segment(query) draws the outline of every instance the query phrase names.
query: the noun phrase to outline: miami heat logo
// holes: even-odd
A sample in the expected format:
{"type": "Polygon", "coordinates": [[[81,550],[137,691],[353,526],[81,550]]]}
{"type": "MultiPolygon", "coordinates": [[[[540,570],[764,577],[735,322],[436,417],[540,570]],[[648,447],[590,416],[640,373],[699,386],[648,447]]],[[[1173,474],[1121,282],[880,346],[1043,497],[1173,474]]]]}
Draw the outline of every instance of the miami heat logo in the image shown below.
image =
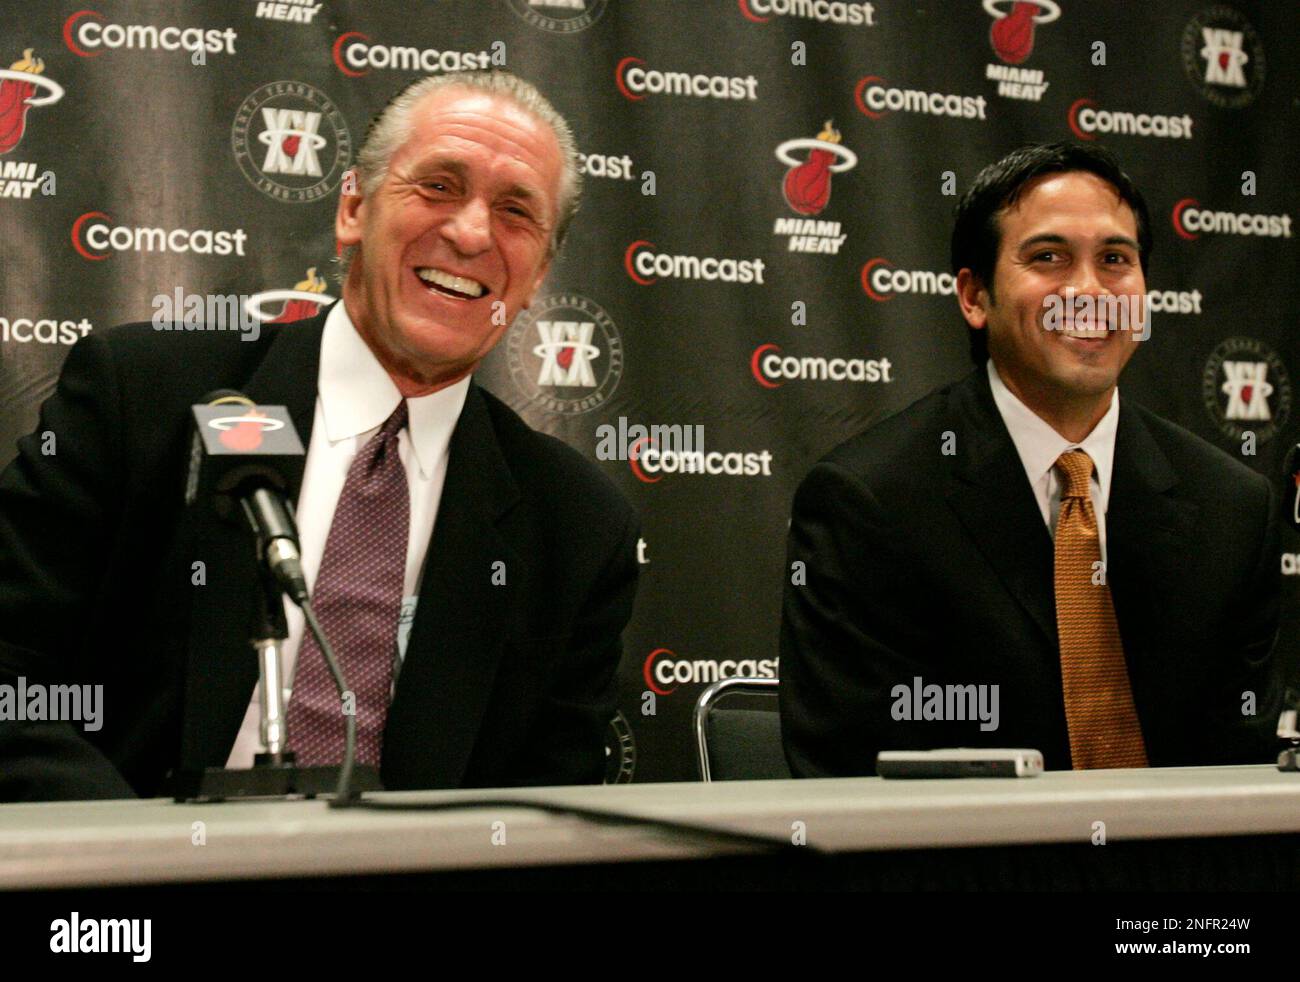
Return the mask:
{"type": "Polygon", "coordinates": [[[1052,0],[984,0],[983,8],[995,20],[990,30],[990,40],[993,50],[1002,61],[1008,64],[1017,65],[1025,61],[1033,51],[1035,26],[1052,22],[1060,17],[1060,7],[1052,0]]]}
{"type": "Polygon", "coordinates": [[[287,323],[314,317],[323,305],[332,303],[335,298],[325,293],[327,282],[316,274],[316,267],[309,267],[306,278],[296,283],[291,290],[269,290],[248,297],[244,308],[252,319],[266,323],[287,323]],[[281,300],[283,305],[279,313],[272,316],[265,309],[266,305],[281,300]]]}
{"type": "Polygon", "coordinates": [[[789,140],[779,145],[776,150],[776,157],[789,168],[785,176],[782,188],[785,199],[790,208],[800,215],[817,215],[827,206],[831,192],[831,174],[846,172],[856,166],[857,158],[853,152],[840,145],[841,135],[828,120],[816,138],[789,140]],[[800,161],[795,155],[796,151],[808,150],[806,158],[800,161]]]}
{"type": "Polygon", "coordinates": [[[15,62],[6,70],[0,70],[0,154],[8,153],[16,147],[24,135],[28,108],[36,106],[46,106],[57,102],[64,96],[64,90],[58,83],[43,77],[44,61],[33,56],[34,49],[24,49],[23,58],[15,62]]]}
{"type": "Polygon", "coordinates": [[[259,448],[263,441],[263,432],[283,429],[284,425],[282,421],[269,418],[254,407],[247,410],[243,416],[220,417],[208,421],[209,426],[219,431],[219,442],[228,449],[237,452],[251,452],[259,448]]]}

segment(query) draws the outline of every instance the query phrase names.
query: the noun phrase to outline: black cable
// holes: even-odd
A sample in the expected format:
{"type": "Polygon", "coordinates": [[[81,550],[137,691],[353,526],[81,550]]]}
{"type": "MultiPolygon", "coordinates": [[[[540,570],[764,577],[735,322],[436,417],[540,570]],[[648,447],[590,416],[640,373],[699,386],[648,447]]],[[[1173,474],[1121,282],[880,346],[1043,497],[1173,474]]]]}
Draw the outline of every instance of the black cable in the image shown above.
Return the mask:
{"type": "MultiPolygon", "coordinates": [[[[406,802],[365,798],[351,786],[355,760],[356,736],[355,714],[345,714],[345,755],[341,766],[337,792],[329,802],[329,808],[356,807],[388,811],[445,811],[503,807],[524,808],[551,814],[572,816],[599,823],[657,828],[707,841],[739,845],[768,852],[821,854],[819,850],[808,845],[797,846],[783,837],[738,832],[667,819],[525,799],[493,798],[453,802],[406,802]]],[[[304,597],[300,603],[307,624],[321,650],[341,700],[347,689],[341,668],[315,614],[310,600],[304,597]]]]}
{"type": "MultiPolygon", "coordinates": [[[[345,727],[345,752],[340,770],[338,787],[335,796],[329,803],[329,807],[346,807],[356,802],[359,796],[352,786],[352,775],[355,761],[356,741],[356,726],[355,713],[344,713],[345,727]]],[[[322,653],[335,684],[341,703],[347,690],[341,667],[319,623],[310,600],[304,597],[300,603],[306,622],[322,653]]]]}
{"type": "Polygon", "coordinates": [[[810,845],[797,845],[783,837],[740,832],[673,820],[529,799],[491,798],[449,802],[407,802],[358,796],[348,803],[353,807],[398,811],[449,811],[486,808],[523,808],[559,815],[569,815],[605,824],[653,827],[707,841],[738,845],[773,853],[825,855],[810,845]]]}

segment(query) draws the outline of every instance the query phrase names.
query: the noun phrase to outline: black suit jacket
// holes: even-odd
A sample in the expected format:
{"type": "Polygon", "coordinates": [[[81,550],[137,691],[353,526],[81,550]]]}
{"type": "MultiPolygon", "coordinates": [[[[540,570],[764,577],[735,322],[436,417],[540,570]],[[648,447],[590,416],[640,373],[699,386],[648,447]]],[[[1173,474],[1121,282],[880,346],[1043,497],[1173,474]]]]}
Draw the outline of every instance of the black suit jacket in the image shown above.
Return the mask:
{"type": "MultiPolygon", "coordinates": [[[[143,796],[166,793],[164,776],[175,767],[224,766],[256,683],[258,671],[248,641],[256,583],[251,534],[216,519],[208,508],[183,508],[190,404],[218,387],[240,389],[261,404],[286,404],[306,446],[313,422],[324,311],[311,321],[263,326],[257,342],[232,332],[157,332],[148,324],[128,325],[84,339],[73,348],[35,434],[20,440],[18,456],[0,478],[0,680],[104,684],[103,729],[91,733],[65,722],[0,723],[0,800],[143,796]],[[41,452],[46,433],[53,434],[55,454],[41,452]],[[198,562],[204,563],[205,583],[195,585],[198,562]]],[[[568,784],[602,780],[604,730],[614,711],[614,679],[635,590],[638,521],[622,495],[588,460],[552,437],[536,433],[499,400],[472,384],[454,433],[436,526],[428,549],[417,612],[386,726],[380,775],[389,789],[568,784]],[[506,585],[492,585],[493,563],[505,562],[506,585]]],[[[302,464],[290,476],[290,500],[297,500],[302,464]]]]}
{"type": "MultiPolygon", "coordinates": [[[[950,747],[1027,747],[1042,750],[1047,768],[1071,767],[1056,631],[1053,545],[1013,442],[995,406],[983,367],[837,447],[811,470],[796,493],[788,559],[806,563],[806,585],[786,584],[781,638],[780,701],[786,755],[796,776],[872,775],[878,750],[950,747]],[[940,685],[999,685],[999,727],[985,733],[975,721],[895,720],[894,686],[914,687],[914,678],[940,685]],[[949,433],[956,453],[942,453],[949,433]]],[[[1129,400],[1121,400],[1107,521],[1108,575],[1138,713],[1152,766],[1270,760],[1280,698],[1270,655],[1278,621],[1278,529],[1269,482],[1214,447],[1129,400]],[[1255,716],[1242,715],[1248,692],[1255,693],[1255,716]]]]}

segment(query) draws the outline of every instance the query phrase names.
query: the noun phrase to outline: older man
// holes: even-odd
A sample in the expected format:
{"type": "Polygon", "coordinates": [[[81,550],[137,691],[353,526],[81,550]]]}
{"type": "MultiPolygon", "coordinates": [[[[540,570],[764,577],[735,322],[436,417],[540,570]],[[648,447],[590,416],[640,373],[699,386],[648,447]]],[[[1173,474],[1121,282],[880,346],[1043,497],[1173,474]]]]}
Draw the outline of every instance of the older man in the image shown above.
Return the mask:
{"type": "MultiPolygon", "coordinates": [[[[306,572],[322,627],[334,643],[356,700],[359,760],[379,765],[386,788],[529,785],[598,782],[603,774],[603,731],[613,713],[614,678],[635,589],[637,521],[629,505],[593,465],[558,441],[530,430],[512,410],[474,384],[470,375],[535,294],[575,212],[580,185],[570,129],[535,88],[503,72],[421,79],[397,96],[374,121],[358,159],[358,187],[339,199],[335,229],[346,258],[342,300],[311,321],[265,326],[252,344],[224,332],[163,332],[135,324],[86,338],[73,349],[36,432],[56,434],[57,454],[44,455],[39,434],[21,440],[17,459],[0,478],[0,682],[103,684],[102,729],[52,720],[0,722],[0,799],[158,795],[173,769],[248,765],[259,748],[255,664],[248,643],[256,578],[248,534],[181,504],[189,405],[216,388],[239,389],[261,404],[286,404],[308,448],[303,468],[290,476],[306,572]]],[[[342,711],[317,644],[290,608],[286,672],[293,680],[288,716],[291,742],[302,764],[336,764],[343,754],[342,711]]]]}
{"type": "Polygon", "coordinates": [[[1269,483],[1239,461],[1119,395],[1117,380],[1148,329],[1143,307],[1151,235],[1144,198],[1108,152],[1057,143],[1024,148],[983,169],[959,204],[951,249],[960,307],[971,334],[976,371],[834,449],[805,478],[794,501],[789,558],[806,566],[806,585],[787,584],[781,644],[781,710],[787,760],[800,777],[871,774],[878,750],[953,747],[1023,747],[1041,750],[1048,768],[1104,768],[1267,761],[1279,694],[1270,656],[1278,617],[1277,526],[1269,483]]]}

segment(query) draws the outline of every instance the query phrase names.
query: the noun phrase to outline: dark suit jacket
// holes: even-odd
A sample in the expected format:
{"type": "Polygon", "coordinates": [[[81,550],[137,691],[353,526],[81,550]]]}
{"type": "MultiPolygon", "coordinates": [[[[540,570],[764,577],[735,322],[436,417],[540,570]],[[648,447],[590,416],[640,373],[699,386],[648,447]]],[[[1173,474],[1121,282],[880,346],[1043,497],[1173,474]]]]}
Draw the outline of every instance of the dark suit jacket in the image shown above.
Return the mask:
{"type": "MultiPolygon", "coordinates": [[[[215,519],[210,509],[182,507],[190,404],[218,387],[240,389],[261,404],[286,404],[306,446],[313,421],[323,313],[311,320],[263,327],[255,343],[234,332],[157,332],[144,323],[89,336],[73,348],[35,434],[20,441],[18,457],[0,477],[0,680],[104,684],[103,727],[94,733],[64,722],[0,723],[0,800],[144,796],[165,793],[164,776],[175,767],[224,766],[256,683],[258,671],[248,641],[256,583],[251,533],[215,519]],[[43,455],[41,433],[54,434],[56,454],[43,455]],[[193,563],[205,563],[206,584],[194,585],[193,563]]],[[[389,789],[565,784],[601,781],[604,731],[614,711],[614,679],[635,590],[638,521],[624,498],[594,465],[553,437],[536,433],[499,400],[472,384],[454,433],[437,523],[427,554],[418,609],[386,724],[381,776],[389,789]],[[496,561],[505,561],[506,584],[491,584],[496,561]]],[[[301,463],[289,483],[295,501],[302,477],[301,463]]]]}
{"type": "MultiPolygon", "coordinates": [[[[1071,767],[1056,631],[1053,544],[1013,443],[994,403],[984,368],[843,443],[814,467],[796,493],[788,558],[806,563],[806,585],[785,584],[780,670],[780,704],[786,755],[796,776],[872,775],[878,750],[953,747],[1022,747],[1042,750],[1047,768],[1071,767]],[[976,722],[895,720],[893,689],[919,676],[926,685],[999,685],[999,729],[984,733],[976,722]],[[948,432],[955,440],[955,455],[941,452],[948,432]]],[[[1266,480],[1207,443],[1132,402],[1122,399],[1106,523],[1108,575],[1138,713],[1152,766],[1269,761],[1280,700],[1270,655],[1278,620],[1278,534],[1271,487],[1266,480]],[[1255,692],[1256,716],[1243,716],[1243,692],[1255,692]]]]}

